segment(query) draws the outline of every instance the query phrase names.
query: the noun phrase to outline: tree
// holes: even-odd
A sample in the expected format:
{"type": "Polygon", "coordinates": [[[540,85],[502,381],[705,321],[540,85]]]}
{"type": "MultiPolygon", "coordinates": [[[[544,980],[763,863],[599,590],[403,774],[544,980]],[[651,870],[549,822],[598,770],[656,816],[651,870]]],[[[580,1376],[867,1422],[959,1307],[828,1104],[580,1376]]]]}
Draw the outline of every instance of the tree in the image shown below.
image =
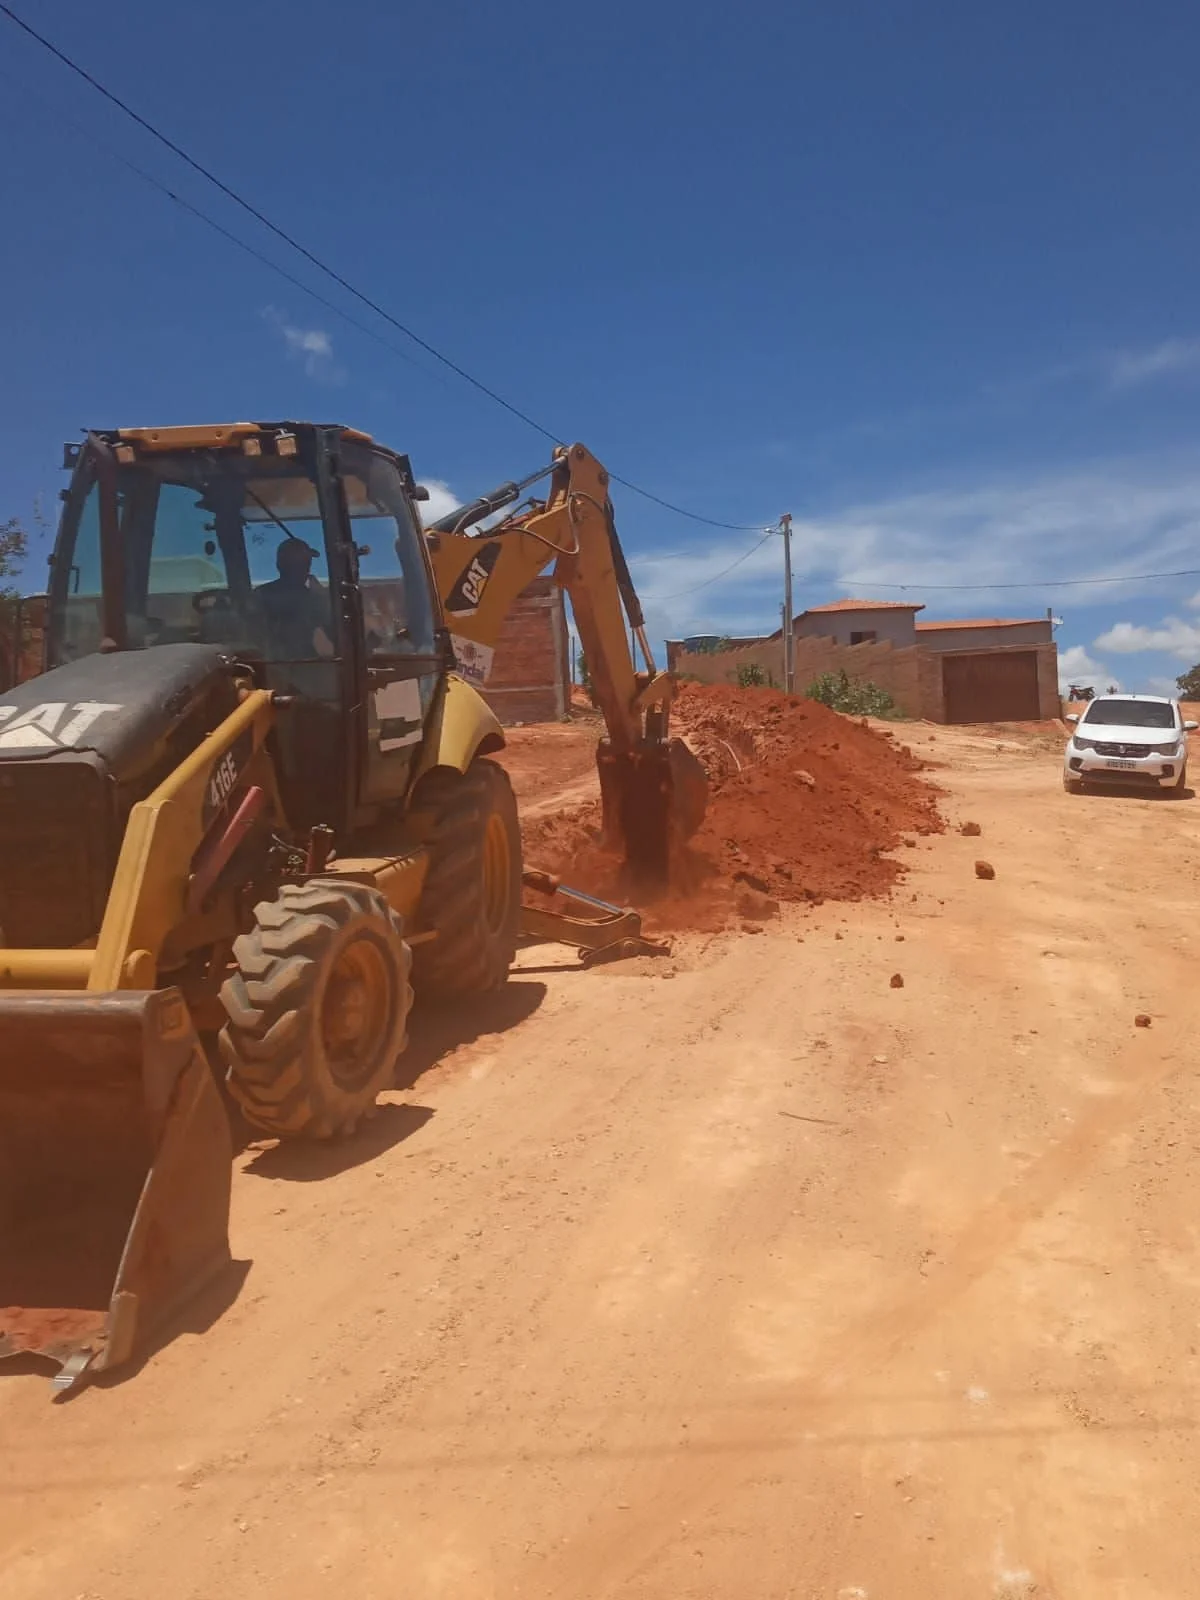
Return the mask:
{"type": "Polygon", "coordinates": [[[580,684],[587,694],[593,706],[597,705],[597,698],[590,670],[584,653],[580,651],[577,660],[577,668],[580,684]]]}
{"type": "MultiPolygon", "coordinates": [[[[0,524],[0,581],[17,575],[23,565],[27,552],[27,535],[18,518],[10,518],[7,522],[0,524]]],[[[0,592],[7,594],[11,592],[6,584],[0,584],[0,592]]]]}
{"type": "Polygon", "coordinates": [[[17,637],[20,599],[19,592],[8,580],[16,578],[22,569],[27,552],[28,539],[24,527],[18,519],[12,518],[0,524],[0,687],[4,687],[10,679],[15,677],[15,663],[25,641],[17,637]]]}
{"type": "Polygon", "coordinates": [[[1200,664],[1197,664],[1176,679],[1181,697],[1188,700],[1200,700],[1200,664]]]}

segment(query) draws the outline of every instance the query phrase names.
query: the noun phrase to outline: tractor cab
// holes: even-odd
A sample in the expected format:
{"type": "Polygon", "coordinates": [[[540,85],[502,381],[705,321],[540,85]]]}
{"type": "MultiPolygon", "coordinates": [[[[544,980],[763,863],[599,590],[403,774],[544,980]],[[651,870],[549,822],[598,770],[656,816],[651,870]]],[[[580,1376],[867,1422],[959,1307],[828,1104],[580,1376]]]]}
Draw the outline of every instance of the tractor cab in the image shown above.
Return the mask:
{"type": "Polygon", "coordinates": [[[46,665],[52,670],[97,656],[183,645],[210,645],[248,670],[260,685],[291,697],[292,707],[280,728],[280,780],[289,817],[299,829],[326,822],[342,833],[361,809],[405,794],[427,713],[447,663],[433,581],[414,503],[421,497],[406,459],[378,446],[365,434],[333,426],[242,423],[222,426],[94,432],[65,452],[73,473],[52,565],[46,665]]]}

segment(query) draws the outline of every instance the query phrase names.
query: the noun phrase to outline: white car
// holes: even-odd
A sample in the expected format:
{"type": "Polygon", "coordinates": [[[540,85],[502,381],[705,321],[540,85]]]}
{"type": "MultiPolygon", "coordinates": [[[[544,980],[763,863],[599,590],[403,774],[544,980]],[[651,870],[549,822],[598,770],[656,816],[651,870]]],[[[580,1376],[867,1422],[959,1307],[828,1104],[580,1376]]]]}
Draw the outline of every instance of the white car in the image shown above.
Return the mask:
{"type": "Polygon", "coordinates": [[[1187,781],[1188,733],[1198,728],[1196,721],[1183,721],[1177,701],[1150,695],[1112,694],[1093,698],[1082,715],[1068,715],[1067,721],[1076,724],[1064,755],[1063,786],[1069,792],[1080,793],[1086,783],[1114,782],[1167,789],[1182,797],[1187,781]]]}

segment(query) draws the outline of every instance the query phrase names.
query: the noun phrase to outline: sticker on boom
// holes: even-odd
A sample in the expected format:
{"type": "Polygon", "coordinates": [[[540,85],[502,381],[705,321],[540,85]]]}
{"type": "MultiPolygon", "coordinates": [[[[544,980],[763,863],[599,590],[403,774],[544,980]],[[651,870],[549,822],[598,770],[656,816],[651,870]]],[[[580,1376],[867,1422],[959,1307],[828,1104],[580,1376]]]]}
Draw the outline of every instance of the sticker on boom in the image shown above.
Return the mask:
{"type": "Polygon", "coordinates": [[[501,545],[497,540],[482,544],[473,554],[469,564],[452,587],[444,603],[444,609],[450,615],[456,617],[466,617],[474,615],[480,606],[485,589],[501,552],[501,545]]]}
{"type": "Polygon", "coordinates": [[[206,830],[219,813],[225,808],[239,781],[253,750],[253,734],[248,729],[225,751],[219,756],[210,773],[206,788],[202,816],[202,827],[206,830]]]}

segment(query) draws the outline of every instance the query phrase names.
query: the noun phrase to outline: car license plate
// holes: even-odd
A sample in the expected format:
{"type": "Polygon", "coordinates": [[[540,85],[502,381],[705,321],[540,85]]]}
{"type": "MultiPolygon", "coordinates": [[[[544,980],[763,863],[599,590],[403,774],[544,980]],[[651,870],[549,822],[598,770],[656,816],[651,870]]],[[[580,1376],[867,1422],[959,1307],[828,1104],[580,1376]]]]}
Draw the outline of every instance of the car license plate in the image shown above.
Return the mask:
{"type": "Polygon", "coordinates": [[[1130,771],[1137,770],[1137,763],[1131,760],[1109,759],[1105,764],[1107,768],[1112,769],[1130,771]]]}

